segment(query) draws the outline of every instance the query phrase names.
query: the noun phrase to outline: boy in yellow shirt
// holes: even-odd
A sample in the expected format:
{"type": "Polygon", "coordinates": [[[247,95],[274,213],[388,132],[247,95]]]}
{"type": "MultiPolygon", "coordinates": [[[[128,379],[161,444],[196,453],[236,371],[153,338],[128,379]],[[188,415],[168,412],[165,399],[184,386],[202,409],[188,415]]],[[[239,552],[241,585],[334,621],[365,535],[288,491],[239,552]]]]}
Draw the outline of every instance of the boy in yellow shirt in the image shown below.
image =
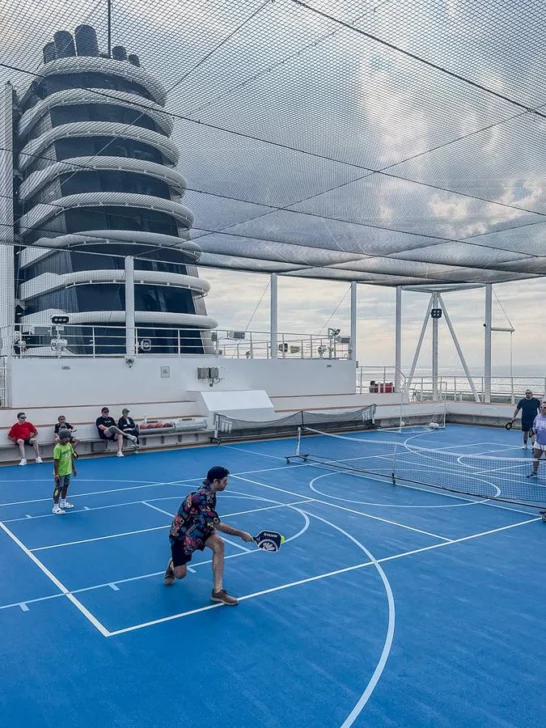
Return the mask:
{"type": "Polygon", "coordinates": [[[74,453],[72,445],[70,441],[71,433],[66,430],[61,430],[58,435],[59,439],[59,443],[55,446],[53,450],[55,486],[53,494],[54,505],[52,512],[59,515],[65,514],[67,509],[72,509],[74,506],[66,500],[68,490],[71,476],[76,477],[77,473],[73,461],[74,453]]]}

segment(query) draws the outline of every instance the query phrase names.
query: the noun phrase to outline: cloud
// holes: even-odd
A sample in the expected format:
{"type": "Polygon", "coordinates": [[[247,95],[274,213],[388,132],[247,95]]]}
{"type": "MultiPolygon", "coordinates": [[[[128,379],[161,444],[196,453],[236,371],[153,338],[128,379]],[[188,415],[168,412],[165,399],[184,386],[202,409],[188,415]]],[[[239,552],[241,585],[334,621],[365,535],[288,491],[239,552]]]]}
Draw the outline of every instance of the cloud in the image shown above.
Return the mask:
{"type": "MultiPolygon", "coordinates": [[[[114,39],[140,55],[143,65],[168,87],[179,81],[167,108],[194,121],[176,120],[174,138],[181,151],[180,170],[191,188],[186,201],[196,214],[195,238],[215,256],[229,240],[229,259],[264,256],[287,266],[307,260],[316,267],[338,260],[337,275],[345,274],[348,254],[364,277],[418,271],[425,281],[446,273],[442,266],[457,264],[456,274],[464,278],[472,265],[481,266],[476,277],[520,259],[530,274],[546,265],[519,253],[544,254],[545,170],[543,150],[544,121],[510,104],[282,0],[269,4],[237,33],[236,29],[262,4],[261,0],[201,0],[163,3],[158,0],[118,0],[114,5],[114,39]],[[400,179],[365,172],[384,166],[400,179]],[[231,235],[197,237],[203,231],[226,229],[231,235]],[[466,239],[465,245],[433,238],[466,239]],[[495,246],[514,253],[497,253],[495,246]]],[[[545,47],[535,30],[538,17],[513,3],[498,4],[477,21],[471,0],[447,0],[433,9],[429,3],[360,3],[361,20],[355,21],[355,4],[324,1],[319,7],[435,63],[530,105],[543,102],[545,47]]],[[[72,29],[82,22],[94,22],[105,44],[105,5],[89,0],[67,5],[58,0],[24,4],[4,0],[6,38],[1,53],[2,61],[36,69],[44,45],[58,28],[72,29]]],[[[280,326],[294,330],[319,331],[347,290],[347,283],[280,278],[280,326]]],[[[540,337],[542,281],[501,284],[497,289],[515,326],[514,362],[541,365],[545,355],[540,337]]],[[[359,286],[359,360],[376,363],[394,359],[394,290],[359,286]]],[[[267,282],[266,276],[201,269],[213,285],[206,306],[222,326],[245,328],[267,282]]],[[[483,290],[445,297],[470,360],[478,366],[483,354],[483,290]]],[[[411,352],[426,305],[426,297],[404,293],[404,352],[411,352]]],[[[348,304],[346,299],[331,320],[335,326],[348,331],[348,304]]],[[[251,325],[268,329],[267,294],[251,325]]],[[[494,345],[500,357],[508,358],[507,341],[496,335],[494,345]]],[[[452,362],[452,351],[446,342],[443,355],[452,362]]],[[[14,77],[26,86],[29,77],[14,77]]]]}

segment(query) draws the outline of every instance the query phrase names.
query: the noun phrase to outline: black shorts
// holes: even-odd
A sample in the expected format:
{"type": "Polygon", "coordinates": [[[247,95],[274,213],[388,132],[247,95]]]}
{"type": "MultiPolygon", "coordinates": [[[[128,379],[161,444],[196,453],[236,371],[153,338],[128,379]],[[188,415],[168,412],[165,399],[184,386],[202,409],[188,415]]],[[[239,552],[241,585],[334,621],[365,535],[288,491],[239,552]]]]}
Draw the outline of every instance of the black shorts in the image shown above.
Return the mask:
{"type": "Polygon", "coordinates": [[[192,555],[187,553],[185,549],[183,541],[179,540],[175,540],[171,545],[172,562],[174,567],[183,566],[191,561],[192,555]]]}
{"type": "MultiPolygon", "coordinates": [[[[26,446],[30,446],[31,444],[31,437],[24,439],[24,443],[26,446]]],[[[18,442],[15,442],[14,444],[17,448],[18,446],[18,442]]]]}
{"type": "Polygon", "coordinates": [[[523,432],[527,432],[532,429],[534,421],[534,419],[532,420],[522,420],[521,428],[523,432]]]}

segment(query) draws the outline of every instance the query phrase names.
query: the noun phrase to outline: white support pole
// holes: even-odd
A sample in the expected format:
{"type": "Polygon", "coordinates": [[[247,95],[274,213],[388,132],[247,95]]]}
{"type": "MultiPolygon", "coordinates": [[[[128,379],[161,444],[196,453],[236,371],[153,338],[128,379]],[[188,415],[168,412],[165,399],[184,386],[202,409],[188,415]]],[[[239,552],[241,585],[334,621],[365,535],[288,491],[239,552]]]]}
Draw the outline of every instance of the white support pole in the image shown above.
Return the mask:
{"type": "Polygon", "coordinates": [[[438,294],[438,299],[443,310],[443,314],[450,332],[460,360],[464,370],[476,403],[480,401],[478,392],[477,391],[472,376],[468,367],[461,348],[445,304],[440,294],[438,294]]]}
{"type": "Polygon", "coordinates": [[[8,83],[0,91],[0,220],[2,224],[0,228],[0,355],[10,356],[13,352],[13,326],[15,322],[15,274],[14,237],[13,178],[14,170],[13,147],[13,87],[8,83]]]}
{"type": "Polygon", "coordinates": [[[401,286],[396,286],[396,307],[395,330],[395,390],[397,393],[401,391],[401,382],[402,354],[401,346],[402,334],[402,290],[401,286]]]}
{"type": "Polygon", "coordinates": [[[431,295],[429,302],[418,342],[415,353],[410,372],[406,385],[407,390],[409,391],[414,374],[418,361],[422,345],[430,317],[430,313],[432,309],[432,302],[433,300],[431,295]]]}
{"type": "MultiPolygon", "coordinates": [[[[432,395],[435,402],[438,398],[438,333],[439,319],[435,317],[432,321],[432,395]]],[[[438,294],[435,290],[432,294],[431,300],[432,308],[438,308],[438,294]]]]}
{"type": "Polygon", "coordinates": [[[276,273],[272,273],[270,277],[270,334],[271,356],[273,358],[277,358],[278,354],[278,281],[276,273]]]}
{"type": "Polygon", "coordinates": [[[136,352],[135,306],[134,269],[134,258],[131,256],[125,256],[125,316],[126,338],[126,357],[134,357],[136,352]]]}
{"type": "Polygon", "coordinates": [[[484,326],[485,332],[484,363],[484,401],[488,403],[491,401],[491,386],[492,364],[492,284],[489,283],[485,285],[485,322],[484,326]]]}
{"type": "Polygon", "coordinates": [[[353,360],[357,360],[357,285],[356,281],[352,281],[351,284],[350,307],[350,340],[349,359],[353,360]]]}

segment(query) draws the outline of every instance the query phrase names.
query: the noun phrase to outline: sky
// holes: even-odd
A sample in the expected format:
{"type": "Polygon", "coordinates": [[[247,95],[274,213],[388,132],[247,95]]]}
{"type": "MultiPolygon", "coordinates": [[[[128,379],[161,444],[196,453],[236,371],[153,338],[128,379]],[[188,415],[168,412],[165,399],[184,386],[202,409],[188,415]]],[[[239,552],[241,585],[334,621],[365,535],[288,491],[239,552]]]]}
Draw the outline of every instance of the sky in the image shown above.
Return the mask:
{"type": "MultiPolygon", "coordinates": [[[[282,274],[302,265],[322,267],[336,262],[338,275],[400,282],[405,275],[427,281],[451,276],[453,264],[463,280],[490,281],[490,268],[546,274],[546,170],[545,119],[528,111],[546,105],[546,8],[528,0],[311,0],[308,4],[396,47],[389,47],[286,0],[114,0],[113,39],[139,55],[144,66],[169,89],[167,109],[176,114],[173,138],[182,153],[178,167],[189,183],[184,202],[196,216],[192,237],[202,245],[207,264],[254,266],[265,273],[253,274],[201,268],[201,275],[212,283],[206,307],[222,328],[269,329],[268,291],[248,324],[267,285],[271,259],[282,274]]],[[[104,46],[106,0],[0,0],[0,12],[4,17],[0,61],[29,70],[38,68],[41,48],[59,28],[71,30],[83,21],[94,25],[104,46]]],[[[348,281],[316,281],[280,275],[279,282],[279,329],[291,332],[316,333],[330,325],[349,333],[348,281]]],[[[546,354],[542,340],[544,280],[536,279],[495,285],[494,325],[508,326],[501,303],[516,331],[512,338],[514,368],[540,370],[546,354]]],[[[394,289],[362,283],[359,287],[357,356],[362,365],[394,363],[394,289]]],[[[483,359],[484,291],[478,290],[446,294],[445,300],[470,366],[480,369],[483,359]]],[[[409,367],[427,303],[427,295],[404,292],[403,368],[409,367]]],[[[493,365],[508,369],[511,336],[498,332],[493,339],[493,365]]],[[[442,321],[439,356],[443,369],[459,368],[455,351],[442,321]]],[[[9,71],[14,84],[26,87],[30,77],[9,71]]],[[[420,366],[428,369],[431,348],[426,344],[420,366]]]]}
{"type": "MultiPolygon", "coordinates": [[[[493,286],[493,327],[514,327],[514,333],[494,332],[492,338],[493,374],[507,377],[510,373],[510,348],[512,348],[513,375],[546,377],[545,359],[546,345],[540,333],[545,314],[538,303],[544,295],[545,280],[503,283],[493,286]]],[[[278,284],[279,331],[291,333],[324,333],[328,327],[339,328],[344,336],[350,333],[350,301],[349,284],[329,281],[294,281],[279,276],[278,284]]],[[[200,273],[212,286],[206,301],[208,313],[218,321],[220,328],[269,332],[269,276],[202,269],[200,273]],[[250,325],[249,321],[263,294],[263,298],[250,325]]],[[[395,289],[359,284],[357,316],[357,357],[360,365],[378,367],[395,365],[395,289]]],[[[443,294],[443,298],[468,364],[474,373],[483,372],[485,304],[484,288],[443,294]]],[[[402,364],[404,372],[409,372],[429,299],[427,294],[402,291],[402,364]]],[[[461,365],[446,324],[443,318],[439,325],[439,365],[444,374],[461,372],[461,365]]],[[[419,371],[431,370],[431,327],[429,323],[418,366],[419,371]]]]}

